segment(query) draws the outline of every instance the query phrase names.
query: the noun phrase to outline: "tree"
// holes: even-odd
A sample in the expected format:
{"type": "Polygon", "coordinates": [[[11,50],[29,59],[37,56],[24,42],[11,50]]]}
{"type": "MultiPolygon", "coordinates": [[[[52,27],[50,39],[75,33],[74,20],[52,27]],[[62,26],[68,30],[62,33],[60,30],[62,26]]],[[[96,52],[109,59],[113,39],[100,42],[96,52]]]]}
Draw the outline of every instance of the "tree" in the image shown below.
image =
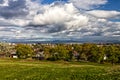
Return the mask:
{"type": "Polygon", "coordinates": [[[52,47],[49,51],[49,55],[50,54],[48,58],[49,60],[54,61],[58,60],[59,58],[58,53],[56,47],[54,47],[53,49],[52,47]]]}
{"type": "Polygon", "coordinates": [[[104,63],[104,57],[106,57],[105,51],[105,47],[103,46],[101,47],[99,47],[98,52],[98,61],[96,62],[100,63],[104,63]]]}
{"type": "Polygon", "coordinates": [[[16,46],[16,52],[19,58],[26,58],[31,57],[33,53],[33,50],[29,45],[19,44],[16,46]]]}
{"type": "Polygon", "coordinates": [[[100,62],[98,61],[99,59],[99,54],[98,56],[99,52],[98,53],[99,49],[96,45],[94,45],[91,47],[91,51],[90,49],[88,60],[94,62],[100,62]]]}
{"type": "Polygon", "coordinates": [[[106,48],[106,53],[108,57],[108,61],[112,63],[113,64],[118,62],[119,60],[119,55],[118,57],[119,50],[116,46],[112,45],[111,45],[107,47],[106,48]]]}
{"type": "Polygon", "coordinates": [[[84,55],[84,60],[87,60],[85,61],[89,60],[90,56],[91,58],[91,49],[95,44],[86,43],[82,45],[82,50],[81,55],[84,55]]]}
{"type": "Polygon", "coordinates": [[[57,45],[53,48],[50,49],[50,53],[51,57],[50,55],[50,60],[67,60],[71,59],[71,53],[70,55],[69,51],[65,45],[61,44],[60,44],[58,45],[57,45]]]}
{"type": "Polygon", "coordinates": [[[5,54],[7,58],[8,57],[10,56],[10,52],[14,47],[13,46],[9,46],[9,44],[7,43],[2,43],[4,42],[0,43],[0,54],[5,54]]]}

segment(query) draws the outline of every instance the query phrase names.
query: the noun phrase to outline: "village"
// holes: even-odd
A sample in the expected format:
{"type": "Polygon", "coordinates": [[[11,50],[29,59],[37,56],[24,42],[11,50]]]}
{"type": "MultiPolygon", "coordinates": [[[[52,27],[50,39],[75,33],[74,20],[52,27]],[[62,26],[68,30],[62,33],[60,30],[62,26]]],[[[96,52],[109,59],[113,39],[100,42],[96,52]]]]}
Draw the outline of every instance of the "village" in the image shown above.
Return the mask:
{"type": "Polygon", "coordinates": [[[71,61],[84,61],[88,62],[87,61],[100,63],[109,62],[113,64],[115,63],[119,63],[120,61],[120,45],[118,44],[95,44],[91,43],[77,44],[49,44],[51,43],[45,44],[36,43],[28,44],[12,43],[0,43],[0,58],[10,58],[17,59],[15,58],[21,59],[25,59],[30,58],[36,60],[47,60],[54,61],[58,60],[71,61]]]}

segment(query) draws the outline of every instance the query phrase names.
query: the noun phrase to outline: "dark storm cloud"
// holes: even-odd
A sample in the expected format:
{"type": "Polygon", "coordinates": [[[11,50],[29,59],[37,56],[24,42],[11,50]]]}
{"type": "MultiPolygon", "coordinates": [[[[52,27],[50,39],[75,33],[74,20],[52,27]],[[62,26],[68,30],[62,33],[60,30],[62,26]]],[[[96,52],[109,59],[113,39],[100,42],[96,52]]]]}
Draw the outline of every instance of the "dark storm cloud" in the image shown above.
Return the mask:
{"type": "Polygon", "coordinates": [[[53,25],[48,28],[48,33],[52,33],[59,32],[67,29],[66,28],[64,25],[53,25]]]}
{"type": "Polygon", "coordinates": [[[1,6],[0,9],[0,16],[6,18],[11,18],[15,17],[24,16],[28,14],[26,4],[25,6],[26,2],[25,0],[16,0],[18,1],[9,0],[8,5],[9,6],[1,6]]]}

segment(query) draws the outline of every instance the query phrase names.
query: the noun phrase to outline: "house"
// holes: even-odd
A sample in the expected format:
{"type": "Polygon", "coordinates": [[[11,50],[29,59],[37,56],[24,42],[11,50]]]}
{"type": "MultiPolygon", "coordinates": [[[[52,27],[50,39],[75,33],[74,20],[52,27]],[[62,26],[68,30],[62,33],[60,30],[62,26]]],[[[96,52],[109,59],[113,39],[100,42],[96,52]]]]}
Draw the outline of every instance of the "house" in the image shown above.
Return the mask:
{"type": "Polygon", "coordinates": [[[10,58],[11,57],[12,58],[18,58],[18,56],[15,51],[11,52],[10,58]]]}
{"type": "Polygon", "coordinates": [[[45,57],[44,52],[45,51],[40,51],[42,52],[36,52],[35,56],[31,58],[39,60],[44,60],[44,55],[45,57]]]}

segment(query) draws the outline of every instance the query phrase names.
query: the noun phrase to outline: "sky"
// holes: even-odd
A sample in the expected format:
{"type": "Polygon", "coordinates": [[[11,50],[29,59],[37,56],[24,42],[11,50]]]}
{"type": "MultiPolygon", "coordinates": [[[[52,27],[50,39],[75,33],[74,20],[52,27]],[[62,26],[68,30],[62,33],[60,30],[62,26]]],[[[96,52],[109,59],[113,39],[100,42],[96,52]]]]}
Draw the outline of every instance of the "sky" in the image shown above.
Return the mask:
{"type": "Polygon", "coordinates": [[[15,41],[19,40],[19,41],[23,40],[30,41],[41,41],[60,40],[76,40],[93,42],[96,41],[102,42],[103,41],[116,41],[120,42],[120,0],[0,0],[0,41],[15,41]]]}

